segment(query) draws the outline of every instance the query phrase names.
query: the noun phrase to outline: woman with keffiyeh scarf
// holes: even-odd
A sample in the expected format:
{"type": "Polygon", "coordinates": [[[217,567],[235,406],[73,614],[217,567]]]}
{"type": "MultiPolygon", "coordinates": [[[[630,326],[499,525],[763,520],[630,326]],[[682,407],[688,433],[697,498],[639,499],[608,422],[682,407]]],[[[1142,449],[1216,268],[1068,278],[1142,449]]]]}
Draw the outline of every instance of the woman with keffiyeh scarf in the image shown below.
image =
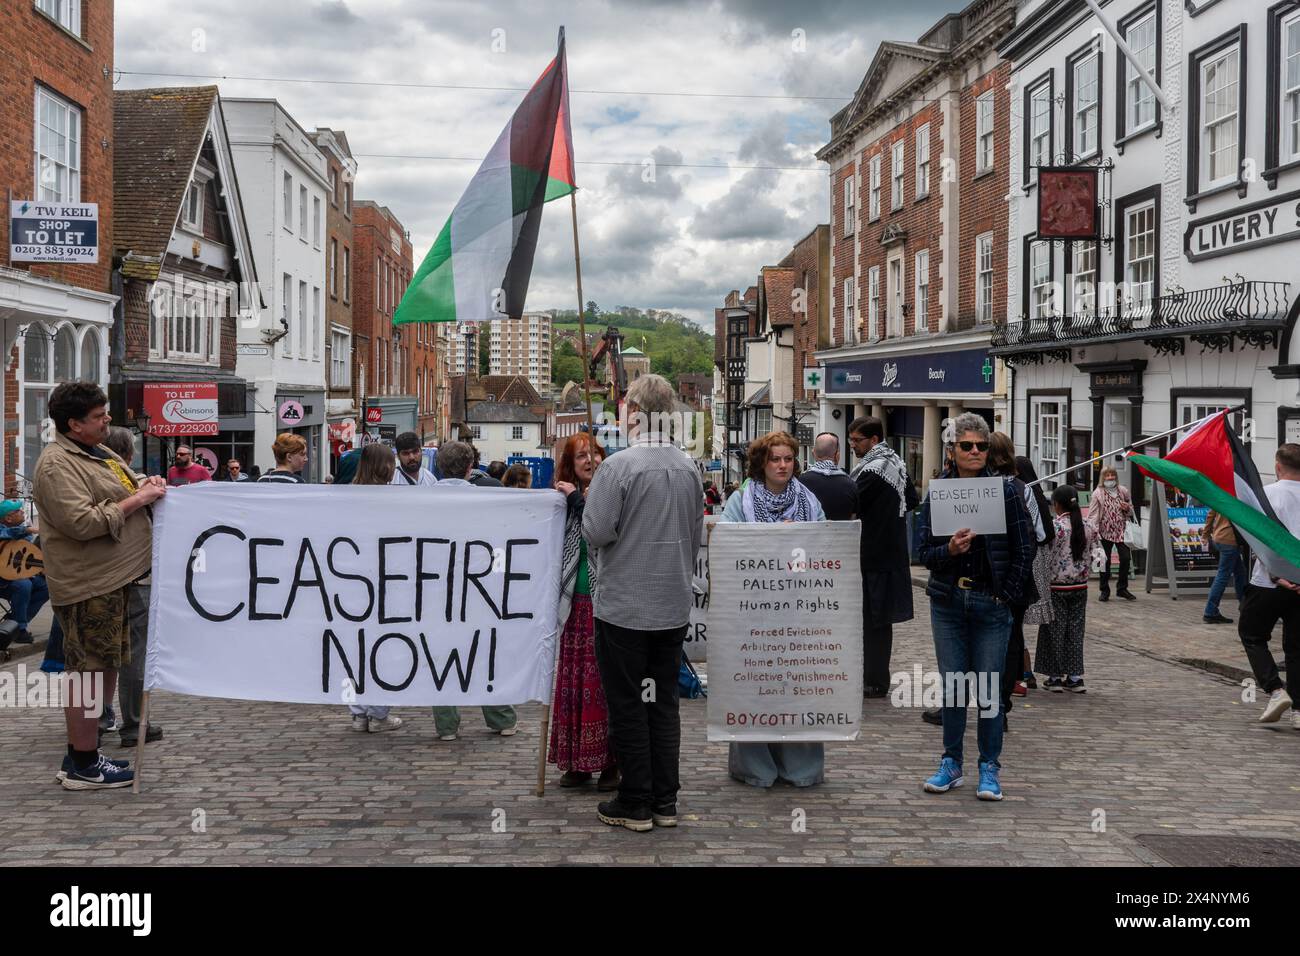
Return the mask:
{"type": "Polygon", "coordinates": [[[548,760],[564,771],[559,784],[563,787],[583,786],[599,770],[598,791],[616,790],[619,777],[609,739],[608,710],[595,654],[592,594],[596,580],[596,570],[581,533],[585,496],[595,471],[604,456],[604,450],[588,433],[579,433],[568,437],[558,464],[554,486],[565,495],[568,507],[562,564],[559,619],[562,630],[557,666],[548,760]]]}
{"type": "MultiPolygon", "coordinates": [[[[784,432],[773,432],[754,441],[749,448],[748,481],[728,501],[720,521],[756,522],[825,521],[825,515],[816,498],[797,478],[797,443],[793,437],[784,432]]],[[[780,778],[799,788],[824,782],[824,745],[820,743],[761,743],[730,743],[729,748],[729,772],[734,779],[752,786],[769,788],[780,778]]]]}

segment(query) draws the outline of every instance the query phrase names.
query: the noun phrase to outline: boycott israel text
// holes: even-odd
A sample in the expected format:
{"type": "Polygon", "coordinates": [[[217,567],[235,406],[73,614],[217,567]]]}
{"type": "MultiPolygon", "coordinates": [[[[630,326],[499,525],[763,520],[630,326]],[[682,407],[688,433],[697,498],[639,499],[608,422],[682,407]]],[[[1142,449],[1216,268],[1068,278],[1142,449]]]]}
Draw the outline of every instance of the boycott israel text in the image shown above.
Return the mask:
{"type": "Polygon", "coordinates": [[[718,522],[709,540],[709,741],[831,741],[856,739],[861,715],[863,663],[862,630],[862,591],[859,556],[860,522],[836,522],[757,524],[718,522]]]}
{"type": "Polygon", "coordinates": [[[146,686],[195,695],[292,702],[383,704],[502,704],[549,700],[558,625],[556,618],[565,511],[562,497],[550,492],[436,486],[413,493],[401,487],[247,485],[205,483],[174,490],[157,509],[146,686]]]}

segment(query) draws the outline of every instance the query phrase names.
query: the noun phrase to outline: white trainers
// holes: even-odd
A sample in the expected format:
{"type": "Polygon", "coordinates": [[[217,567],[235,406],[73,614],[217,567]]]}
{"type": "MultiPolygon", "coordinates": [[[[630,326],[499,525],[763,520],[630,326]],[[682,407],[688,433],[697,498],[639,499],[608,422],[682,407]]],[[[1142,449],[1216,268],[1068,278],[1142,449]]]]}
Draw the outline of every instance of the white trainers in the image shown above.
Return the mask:
{"type": "Polygon", "coordinates": [[[1293,708],[1292,715],[1292,725],[1295,730],[1300,731],[1300,711],[1294,710],[1293,708]]]}
{"type": "Polygon", "coordinates": [[[449,734],[444,734],[439,736],[439,740],[444,741],[454,741],[458,739],[458,733],[451,733],[449,734]]]}
{"type": "Polygon", "coordinates": [[[358,732],[364,733],[368,731],[369,727],[369,719],[367,715],[352,715],[352,730],[358,732]]]}
{"type": "Polygon", "coordinates": [[[507,737],[515,735],[518,729],[517,724],[516,724],[498,731],[500,736],[507,737]]]}
{"type": "Polygon", "coordinates": [[[1293,706],[1293,701],[1284,689],[1279,688],[1272,693],[1268,703],[1259,719],[1260,723],[1273,723],[1279,721],[1282,715],[1293,706]]]}
{"type": "Polygon", "coordinates": [[[373,733],[377,733],[390,730],[394,730],[401,727],[403,723],[402,719],[398,717],[390,715],[382,719],[371,717],[369,721],[369,732],[373,733]]]}

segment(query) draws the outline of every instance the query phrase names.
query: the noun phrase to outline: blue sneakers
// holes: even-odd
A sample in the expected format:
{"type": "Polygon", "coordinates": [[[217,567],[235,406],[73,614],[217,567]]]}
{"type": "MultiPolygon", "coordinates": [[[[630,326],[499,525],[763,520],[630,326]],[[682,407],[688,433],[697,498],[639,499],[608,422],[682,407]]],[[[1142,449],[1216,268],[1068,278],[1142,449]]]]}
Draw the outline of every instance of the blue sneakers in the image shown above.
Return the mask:
{"type": "MultiPolygon", "coordinates": [[[[56,774],[56,782],[61,783],[67,776],[69,772],[73,769],[73,765],[71,756],[65,754],[60,770],[56,774]]],[[[118,769],[127,769],[130,765],[128,760],[115,760],[107,758],[103,758],[118,769]]]]}
{"type": "Polygon", "coordinates": [[[133,781],[135,775],[132,771],[105,757],[101,754],[95,764],[90,767],[80,771],[70,766],[60,782],[64,788],[70,790],[89,790],[128,787],[133,781]]]}
{"type": "Polygon", "coordinates": [[[998,777],[1000,769],[998,766],[988,763],[981,763],[979,767],[979,782],[977,792],[977,797],[982,800],[998,801],[1002,800],[1003,796],[998,777]]]}
{"type": "Polygon", "coordinates": [[[944,793],[951,789],[962,785],[963,779],[961,766],[953,758],[944,757],[941,761],[938,771],[924,783],[924,791],[934,793],[944,793]]]}

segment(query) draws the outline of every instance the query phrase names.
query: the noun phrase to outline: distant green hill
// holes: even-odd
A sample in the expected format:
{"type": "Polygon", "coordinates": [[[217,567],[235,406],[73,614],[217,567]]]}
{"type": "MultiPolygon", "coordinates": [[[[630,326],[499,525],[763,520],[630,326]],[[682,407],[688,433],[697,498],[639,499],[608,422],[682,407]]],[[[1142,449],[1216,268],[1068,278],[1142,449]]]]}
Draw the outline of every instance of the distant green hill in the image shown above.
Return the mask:
{"type": "MultiPolygon", "coordinates": [[[[613,312],[601,312],[594,302],[589,302],[586,317],[586,329],[590,342],[597,344],[607,325],[615,325],[623,335],[625,348],[636,347],[650,357],[652,372],[662,375],[675,385],[680,374],[712,372],[714,345],[712,335],[679,314],[656,310],[643,311],[625,306],[613,312]]],[[[574,343],[558,340],[558,333],[568,331],[576,333],[580,329],[576,310],[556,311],[553,329],[556,334],[553,344],[552,381],[558,390],[569,380],[582,381],[581,358],[574,343]]]]}

